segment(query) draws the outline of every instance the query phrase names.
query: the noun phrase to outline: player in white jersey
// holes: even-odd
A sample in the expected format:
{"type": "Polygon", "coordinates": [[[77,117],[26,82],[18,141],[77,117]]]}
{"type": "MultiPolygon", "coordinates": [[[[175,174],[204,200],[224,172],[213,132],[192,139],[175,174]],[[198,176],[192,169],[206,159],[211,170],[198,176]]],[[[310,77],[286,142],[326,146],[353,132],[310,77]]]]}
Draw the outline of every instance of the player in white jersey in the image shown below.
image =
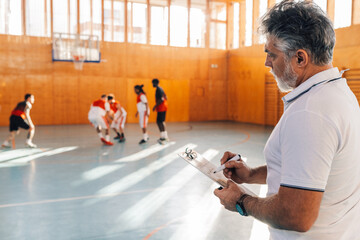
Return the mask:
{"type": "Polygon", "coordinates": [[[150,112],[147,99],[144,91],[143,88],[144,85],[136,85],[134,89],[136,94],[137,94],[137,108],[136,117],[139,116],[139,123],[143,133],[143,139],[138,143],[141,144],[146,143],[149,139],[149,137],[147,131],[147,127],[148,119],[150,112]]]}
{"type": "Polygon", "coordinates": [[[109,117],[110,107],[110,105],[107,100],[107,95],[103,94],[100,99],[97,100],[93,102],[90,108],[90,110],[88,114],[88,118],[91,123],[96,129],[97,132],[100,139],[105,145],[109,145],[110,146],[114,144],[110,141],[109,128],[109,124],[106,118],[107,117],[109,117]],[[104,138],[102,133],[102,129],[105,129],[105,138],[104,138]]]}
{"type": "Polygon", "coordinates": [[[123,107],[121,106],[120,102],[115,100],[113,94],[109,94],[107,98],[111,109],[114,114],[113,120],[111,124],[111,128],[114,130],[117,135],[114,139],[120,141],[118,142],[123,142],[126,140],[124,134],[124,130],[126,119],[127,113],[123,107]]]}

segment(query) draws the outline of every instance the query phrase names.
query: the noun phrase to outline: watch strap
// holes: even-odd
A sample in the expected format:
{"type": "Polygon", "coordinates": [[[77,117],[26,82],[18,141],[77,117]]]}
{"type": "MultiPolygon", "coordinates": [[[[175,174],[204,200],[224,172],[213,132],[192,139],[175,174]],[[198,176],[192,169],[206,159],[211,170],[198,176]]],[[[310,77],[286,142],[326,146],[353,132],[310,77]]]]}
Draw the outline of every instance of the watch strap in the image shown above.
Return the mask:
{"type": "Polygon", "coordinates": [[[250,196],[251,195],[245,194],[243,194],[238,201],[239,202],[237,202],[242,211],[242,213],[239,213],[244,216],[248,216],[248,214],[244,206],[244,201],[246,198],[250,196]]]}

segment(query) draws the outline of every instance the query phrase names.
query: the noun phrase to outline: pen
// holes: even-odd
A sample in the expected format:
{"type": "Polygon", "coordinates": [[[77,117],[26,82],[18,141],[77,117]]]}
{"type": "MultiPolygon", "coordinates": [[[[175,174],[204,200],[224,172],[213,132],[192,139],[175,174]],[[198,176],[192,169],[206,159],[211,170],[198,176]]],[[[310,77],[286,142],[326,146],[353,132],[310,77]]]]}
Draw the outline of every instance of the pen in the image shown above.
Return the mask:
{"type": "MultiPolygon", "coordinates": [[[[240,159],[241,159],[241,155],[239,154],[237,154],[237,155],[228,160],[227,162],[232,161],[236,161],[240,159]]],[[[226,167],[225,168],[225,163],[223,164],[216,169],[213,173],[216,173],[225,169],[226,167]]]]}

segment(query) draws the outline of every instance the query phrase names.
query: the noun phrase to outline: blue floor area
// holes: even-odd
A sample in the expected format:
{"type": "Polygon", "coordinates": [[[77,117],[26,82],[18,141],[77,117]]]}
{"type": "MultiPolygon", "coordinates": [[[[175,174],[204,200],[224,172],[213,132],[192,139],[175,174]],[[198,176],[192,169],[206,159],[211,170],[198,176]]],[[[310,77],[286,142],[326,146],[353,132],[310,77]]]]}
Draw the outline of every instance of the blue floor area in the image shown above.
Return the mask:
{"type": "MultiPolygon", "coordinates": [[[[25,148],[26,131],[22,131],[16,138],[14,149],[0,151],[0,240],[40,239],[85,239],[89,240],[106,239],[142,240],[147,239],[176,240],[185,239],[208,240],[231,239],[264,239],[266,228],[260,226],[261,231],[253,228],[259,224],[251,217],[247,218],[225,210],[212,192],[218,185],[177,156],[178,152],[183,151],[187,147],[193,148],[217,166],[224,151],[232,151],[247,157],[247,163],[251,166],[264,165],[263,149],[272,128],[262,126],[229,122],[196,122],[192,123],[167,123],[170,142],[165,145],[158,144],[159,133],[155,123],[149,125],[150,141],[143,145],[137,144],[142,136],[139,124],[127,124],[125,130],[126,142],[122,143],[115,142],[114,146],[103,146],[91,125],[37,126],[33,142],[39,146],[35,149],[25,148]]],[[[0,127],[0,142],[8,136],[8,127],[0,127]]],[[[264,189],[259,185],[250,185],[250,189],[258,194],[264,189]]]]}

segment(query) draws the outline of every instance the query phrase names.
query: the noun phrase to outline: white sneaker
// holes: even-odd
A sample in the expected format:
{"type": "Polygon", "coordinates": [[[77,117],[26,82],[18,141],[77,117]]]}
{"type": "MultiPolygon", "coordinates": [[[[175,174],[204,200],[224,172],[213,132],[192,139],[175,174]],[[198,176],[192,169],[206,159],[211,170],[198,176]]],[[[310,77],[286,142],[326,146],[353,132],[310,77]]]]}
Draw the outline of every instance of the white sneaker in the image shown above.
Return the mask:
{"type": "Polygon", "coordinates": [[[1,147],[6,148],[11,148],[11,146],[9,142],[8,141],[4,141],[4,142],[1,146],[1,147]]]}
{"type": "Polygon", "coordinates": [[[169,142],[169,139],[167,138],[161,138],[157,140],[158,143],[162,145],[163,145],[169,142]]]}
{"type": "Polygon", "coordinates": [[[27,141],[26,144],[27,147],[31,148],[35,148],[38,146],[30,141],[27,141]]]}

